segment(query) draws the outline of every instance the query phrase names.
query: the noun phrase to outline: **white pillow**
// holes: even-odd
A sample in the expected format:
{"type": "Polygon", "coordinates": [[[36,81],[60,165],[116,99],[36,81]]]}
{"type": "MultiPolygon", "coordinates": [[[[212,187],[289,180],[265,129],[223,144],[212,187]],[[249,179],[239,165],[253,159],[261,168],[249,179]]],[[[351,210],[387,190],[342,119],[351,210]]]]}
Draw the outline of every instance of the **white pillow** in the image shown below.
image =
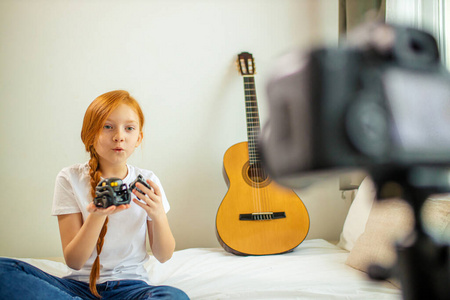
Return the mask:
{"type": "MultiPolygon", "coordinates": [[[[370,213],[364,232],[358,239],[355,244],[346,261],[346,264],[356,269],[366,272],[371,264],[381,265],[383,267],[390,267],[395,263],[397,256],[395,249],[395,242],[403,240],[412,231],[414,224],[414,216],[411,206],[403,200],[399,199],[389,199],[375,202],[370,213]]],[[[388,280],[396,286],[400,287],[399,280],[388,280]]]]}
{"type": "MultiPolygon", "coordinates": [[[[414,215],[411,206],[403,200],[399,199],[390,199],[379,202],[375,202],[370,213],[364,232],[356,242],[345,263],[356,269],[366,272],[369,265],[376,264],[386,267],[390,267],[397,260],[397,254],[394,246],[397,241],[403,241],[406,236],[413,230],[414,222],[414,215]]],[[[428,199],[424,204],[421,213],[422,224],[426,230],[437,242],[446,243],[450,242],[450,232],[446,232],[450,222],[450,201],[447,199],[428,199]]],[[[389,279],[389,281],[400,288],[399,280],[389,279]]]]}
{"type": "Polygon", "coordinates": [[[370,177],[365,177],[362,182],[350,207],[340,236],[340,240],[337,245],[342,248],[351,251],[356,241],[364,231],[372,206],[376,197],[376,191],[374,183],[370,177]]]}

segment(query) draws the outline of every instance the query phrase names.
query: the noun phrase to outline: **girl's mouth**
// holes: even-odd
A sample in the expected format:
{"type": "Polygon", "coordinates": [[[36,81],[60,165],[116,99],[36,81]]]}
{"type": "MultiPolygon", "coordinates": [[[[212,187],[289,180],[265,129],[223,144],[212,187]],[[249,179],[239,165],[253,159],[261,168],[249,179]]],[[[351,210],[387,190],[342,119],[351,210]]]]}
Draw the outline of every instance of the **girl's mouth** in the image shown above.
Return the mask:
{"type": "Polygon", "coordinates": [[[114,148],[113,150],[118,153],[118,152],[122,152],[123,150],[123,148],[114,148]]]}

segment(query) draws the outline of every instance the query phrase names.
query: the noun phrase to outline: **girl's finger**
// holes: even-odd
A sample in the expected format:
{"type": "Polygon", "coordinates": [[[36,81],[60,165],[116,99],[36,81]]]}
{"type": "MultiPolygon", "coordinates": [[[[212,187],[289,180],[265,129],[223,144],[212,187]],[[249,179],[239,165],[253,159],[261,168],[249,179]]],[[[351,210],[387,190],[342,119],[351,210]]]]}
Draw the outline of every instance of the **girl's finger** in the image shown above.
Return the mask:
{"type": "Polygon", "coordinates": [[[130,206],[129,204],[123,204],[116,207],[116,209],[120,211],[128,209],[130,206]]]}
{"type": "Polygon", "coordinates": [[[152,187],[153,191],[156,195],[159,195],[160,194],[160,190],[158,185],[149,179],[146,180],[148,184],[152,187]]]}
{"type": "Polygon", "coordinates": [[[146,204],[143,203],[137,199],[133,199],[134,203],[135,203],[145,210],[147,211],[150,207],[146,204]]]}
{"type": "Polygon", "coordinates": [[[147,187],[143,184],[138,182],[136,185],[136,187],[140,189],[144,194],[151,195],[153,192],[152,188],[149,188],[147,187]]]}
{"type": "Polygon", "coordinates": [[[112,205],[108,207],[107,206],[106,211],[112,211],[116,209],[117,207],[118,209],[118,206],[112,205]]]}
{"type": "Polygon", "coordinates": [[[144,203],[148,203],[148,201],[150,201],[149,197],[146,197],[146,196],[135,189],[131,192],[133,192],[133,194],[135,194],[137,198],[141,199],[139,200],[146,202],[144,203]]]}

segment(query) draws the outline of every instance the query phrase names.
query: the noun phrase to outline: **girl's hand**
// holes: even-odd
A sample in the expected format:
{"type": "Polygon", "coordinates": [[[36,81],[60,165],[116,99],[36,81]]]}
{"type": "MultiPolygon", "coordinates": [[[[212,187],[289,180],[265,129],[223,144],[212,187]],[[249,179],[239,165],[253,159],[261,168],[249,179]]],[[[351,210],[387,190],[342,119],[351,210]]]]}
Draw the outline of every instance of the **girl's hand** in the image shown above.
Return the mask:
{"type": "Polygon", "coordinates": [[[160,216],[165,216],[165,210],[162,203],[162,198],[159,187],[152,181],[147,179],[146,181],[153,189],[149,189],[142,184],[138,182],[135,186],[145,193],[145,195],[139,192],[135,189],[132,191],[141,201],[137,199],[133,199],[134,202],[146,211],[148,215],[152,220],[156,220],[160,216]]]}
{"type": "Polygon", "coordinates": [[[93,202],[91,202],[87,207],[87,211],[92,214],[98,215],[105,216],[111,215],[127,209],[130,207],[130,204],[123,204],[118,206],[112,205],[107,208],[100,208],[95,206],[93,202]]]}

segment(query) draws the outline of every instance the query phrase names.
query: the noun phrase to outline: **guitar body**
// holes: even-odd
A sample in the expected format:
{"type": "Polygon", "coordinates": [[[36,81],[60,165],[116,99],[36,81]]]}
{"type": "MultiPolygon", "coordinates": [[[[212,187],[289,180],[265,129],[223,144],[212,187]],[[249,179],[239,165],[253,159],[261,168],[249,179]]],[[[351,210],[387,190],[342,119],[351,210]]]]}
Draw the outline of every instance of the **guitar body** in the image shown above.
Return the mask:
{"type": "Polygon", "coordinates": [[[262,255],[277,254],[287,252],[298,246],[305,238],[309,229],[309,215],[304,205],[298,196],[290,189],[282,187],[271,180],[265,173],[260,165],[252,166],[249,162],[248,142],[244,142],[231,146],[224,155],[224,176],[228,185],[228,191],[221,203],[216,216],[216,233],[219,241],[223,248],[229,252],[239,255],[262,255]]]}

